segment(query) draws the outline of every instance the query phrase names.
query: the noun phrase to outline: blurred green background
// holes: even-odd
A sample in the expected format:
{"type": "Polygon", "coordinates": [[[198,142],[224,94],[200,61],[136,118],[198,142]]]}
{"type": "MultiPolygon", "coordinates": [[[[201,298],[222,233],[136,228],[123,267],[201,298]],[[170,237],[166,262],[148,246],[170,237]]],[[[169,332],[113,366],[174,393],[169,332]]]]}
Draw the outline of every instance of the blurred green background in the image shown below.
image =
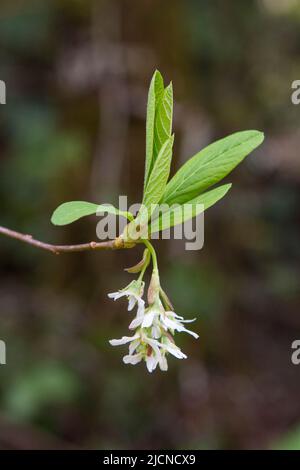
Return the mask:
{"type": "Polygon", "coordinates": [[[183,241],[157,241],[162,280],[179,314],[199,317],[193,328],[201,334],[198,341],[180,334],[177,342],[189,356],[187,361],[170,360],[170,372],[149,375],[143,366],[127,367],[121,361],[122,349],[109,347],[108,340],[126,334],[129,319],[124,302],[110,302],[106,294],[126,285],[131,278],[122,270],[139,260],[140,250],[55,256],[3,237],[0,241],[0,338],[7,343],[7,366],[0,366],[0,445],[2,449],[51,448],[171,449],[204,448],[300,448],[300,367],[291,364],[291,342],[300,337],[299,293],[300,259],[299,231],[300,133],[299,128],[300,108],[291,104],[291,82],[300,78],[300,0],[163,0],[65,0],[21,1],[12,0],[0,2],[0,78],[7,83],[7,104],[0,107],[0,224],[53,243],[79,243],[94,239],[97,217],[89,217],[66,228],[51,227],[50,214],[59,203],[73,199],[117,203],[119,194],[128,194],[130,203],[140,201],[144,166],[145,115],[147,86],[155,67],[174,83],[176,144],[173,171],[190,156],[210,142],[235,131],[253,128],[266,131],[266,143],[226,179],[235,183],[228,197],[206,213],[204,250],[185,252],[183,241]]]}

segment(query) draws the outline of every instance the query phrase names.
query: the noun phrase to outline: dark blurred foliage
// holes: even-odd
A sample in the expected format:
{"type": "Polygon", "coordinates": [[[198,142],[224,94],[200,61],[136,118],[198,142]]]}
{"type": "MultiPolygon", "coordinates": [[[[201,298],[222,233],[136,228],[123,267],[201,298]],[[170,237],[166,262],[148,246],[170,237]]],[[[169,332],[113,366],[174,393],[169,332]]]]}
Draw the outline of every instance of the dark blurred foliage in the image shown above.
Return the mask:
{"type": "Polygon", "coordinates": [[[61,243],[85,242],[94,239],[96,218],[91,217],[66,228],[53,228],[48,218],[59,203],[73,199],[115,203],[119,194],[128,194],[130,203],[140,201],[143,176],[146,93],[153,70],[158,67],[168,80],[173,80],[176,100],[175,112],[176,152],[173,169],[210,141],[238,130],[255,128],[266,131],[266,143],[227,179],[235,184],[228,197],[206,213],[205,246],[200,252],[184,252],[184,242],[157,242],[164,284],[180,314],[199,316],[195,328],[200,334],[200,341],[182,337],[177,339],[190,358],[185,362],[170,360],[170,372],[150,375],[141,367],[124,366],[121,361],[122,350],[109,347],[108,339],[121,336],[127,330],[128,318],[124,303],[112,303],[105,295],[130,282],[123,269],[138,260],[140,250],[114,253],[85,253],[56,257],[3,237],[0,241],[0,306],[0,337],[7,342],[7,365],[0,368],[0,442],[2,448],[264,448],[277,447],[300,448],[300,369],[291,364],[291,342],[300,337],[299,296],[300,257],[299,232],[300,133],[299,127],[300,108],[291,104],[291,82],[300,77],[300,2],[296,0],[226,0],[143,0],[58,0],[30,1],[1,1],[0,16],[0,78],[7,82],[7,104],[0,109],[0,169],[1,225],[29,233],[43,240],[61,243]]]}

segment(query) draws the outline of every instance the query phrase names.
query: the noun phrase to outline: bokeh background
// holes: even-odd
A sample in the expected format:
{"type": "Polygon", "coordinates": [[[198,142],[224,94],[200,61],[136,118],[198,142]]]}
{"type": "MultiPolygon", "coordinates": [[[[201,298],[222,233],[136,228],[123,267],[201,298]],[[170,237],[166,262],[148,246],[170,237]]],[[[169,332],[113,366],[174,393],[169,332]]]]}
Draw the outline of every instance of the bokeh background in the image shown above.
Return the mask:
{"type": "Polygon", "coordinates": [[[130,203],[140,202],[144,167],[146,91],[154,68],[159,68],[167,80],[173,80],[175,92],[175,155],[172,171],[202,147],[216,139],[239,130],[255,128],[266,132],[265,143],[225,180],[234,182],[230,195],[206,213],[204,250],[186,253],[183,241],[157,241],[163,283],[178,311],[188,317],[198,315],[194,328],[200,335],[200,341],[180,334],[177,341],[190,358],[186,361],[170,360],[170,372],[149,375],[143,366],[123,366],[121,348],[110,348],[108,339],[126,334],[129,319],[124,302],[112,303],[106,294],[126,285],[131,277],[122,270],[139,260],[140,250],[54,256],[5,237],[0,238],[0,338],[7,343],[7,365],[0,367],[0,446],[4,449],[84,448],[131,449],[199,449],[300,448],[300,368],[291,363],[291,343],[300,337],[299,293],[300,259],[299,229],[300,137],[299,124],[300,108],[291,104],[291,82],[300,78],[300,2],[296,0],[163,0],[57,0],[29,1],[0,1],[0,78],[7,83],[7,104],[0,107],[0,182],[1,224],[53,243],[79,243],[94,239],[97,218],[92,216],[63,229],[50,226],[50,214],[59,203],[73,199],[117,203],[119,194],[128,194],[130,203]]]}

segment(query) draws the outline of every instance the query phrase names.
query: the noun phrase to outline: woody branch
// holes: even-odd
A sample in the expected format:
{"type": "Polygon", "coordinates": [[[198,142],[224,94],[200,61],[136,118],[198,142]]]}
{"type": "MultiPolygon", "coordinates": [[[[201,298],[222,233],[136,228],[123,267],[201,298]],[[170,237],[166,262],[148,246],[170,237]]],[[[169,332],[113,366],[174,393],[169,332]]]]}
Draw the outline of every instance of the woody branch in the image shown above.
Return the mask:
{"type": "Polygon", "coordinates": [[[56,245],[47,243],[34,239],[31,235],[18,232],[14,231],[0,225],[0,233],[6,236],[23,242],[33,246],[50,252],[54,254],[69,253],[76,252],[91,251],[95,251],[109,249],[118,249],[122,247],[118,241],[118,239],[114,240],[107,241],[101,242],[96,242],[92,241],[87,243],[82,244],[68,245],[56,245]]]}

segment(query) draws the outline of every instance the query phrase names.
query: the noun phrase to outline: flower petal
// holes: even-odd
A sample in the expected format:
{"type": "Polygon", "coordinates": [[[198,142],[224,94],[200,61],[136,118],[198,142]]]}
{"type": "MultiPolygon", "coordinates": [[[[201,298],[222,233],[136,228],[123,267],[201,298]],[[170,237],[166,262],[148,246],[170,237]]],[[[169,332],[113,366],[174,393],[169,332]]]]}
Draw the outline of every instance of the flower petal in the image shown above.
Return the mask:
{"type": "Polygon", "coordinates": [[[146,357],[146,364],[147,368],[150,373],[155,369],[158,363],[158,361],[156,357],[153,356],[155,355],[151,355],[146,357]]]}
{"type": "Polygon", "coordinates": [[[168,365],[166,357],[163,355],[162,355],[160,360],[159,361],[159,366],[162,371],[167,371],[168,369],[168,365]]]}
{"type": "Polygon", "coordinates": [[[174,330],[180,331],[181,326],[178,321],[174,320],[172,320],[169,318],[165,316],[162,316],[162,323],[168,328],[174,330]]]}
{"type": "Polygon", "coordinates": [[[131,355],[135,352],[136,348],[140,345],[140,339],[135,339],[137,340],[132,341],[129,346],[129,354],[131,355]]]}
{"type": "Polygon", "coordinates": [[[185,318],[181,316],[176,314],[176,313],[171,311],[167,311],[165,312],[167,317],[171,317],[170,316],[177,319],[178,320],[182,323],[190,323],[195,321],[196,319],[197,318],[191,319],[183,319],[185,318]]]}
{"type": "Polygon", "coordinates": [[[128,302],[128,311],[131,311],[134,307],[137,302],[137,300],[135,296],[133,295],[129,295],[128,302]]]}
{"type": "Polygon", "coordinates": [[[180,322],[181,321],[172,320],[166,317],[162,317],[162,323],[166,326],[171,329],[176,330],[179,332],[185,332],[193,336],[197,339],[199,338],[199,335],[196,333],[192,331],[185,328],[180,322]]]}
{"type": "Polygon", "coordinates": [[[186,359],[187,357],[180,349],[179,347],[178,347],[170,341],[168,341],[164,346],[167,351],[174,356],[179,359],[186,359]]]}
{"type": "Polygon", "coordinates": [[[152,333],[152,337],[155,339],[159,339],[161,337],[161,333],[160,329],[157,325],[153,325],[151,333],[152,333]]]}
{"type": "Polygon", "coordinates": [[[184,327],[182,327],[181,331],[184,332],[185,332],[191,335],[195,338],[198,339],[199,337],[200,336],[196,333],[192,331],[187,329],[184,327]]]}
{"type": "Polygon", "coordinates": [[[154,352],[156,357],[157,357],[157,360],[160,360],[161,356],[161,352],[159,348],[159,347],[163,346],[157,340],[146,337],[145,340],[151,347],[152,348],[154,352]]]}
{"type": "Polygon", "coordinates": [[[134,365],[138,363],[142,360],[142,354],[140,353],[133,355],[127,355],[123,357],[123,362],[126,364],[130,364],[134,365]]]}
{"type": "Polygon", "coordinates": [[[135,336],[130,337],[124,336],[120,339],[115,339],[109,340],[109,342],[112,346],[116,346],[125,344],[130,342],[138,338],[140,336],[137,334],[133,335],[135,336]]]}
{"type": "Polygon", "coordinates": [[[153,311],[148,312],[150,313],[145,314],[143,319],[142,326],[144,328],[150,327],[152,324],[155,316],[155,312],[153,311]]]}
{"type": "Polygon", "coordinates": [[[129,326],[129,329],[134,329],[141,325],[143,321],[143,315],[137,315],[132,321],[129,326]]]}
{"type": "Polygon", "coordinates": [[[125,294],[118,291],[118,292],[109,293],[108,296],[108,297],[114,299],[112,300],[116,300],[124,296],[125,294]]]}
{"type": "Polygon", "coordinates": [[[137,314],[138,316],[143,315],[144,315],[145,309],[145,303],[143,299],[139,298],[137,299],[138,305],[138,309],[137,314]]]}

